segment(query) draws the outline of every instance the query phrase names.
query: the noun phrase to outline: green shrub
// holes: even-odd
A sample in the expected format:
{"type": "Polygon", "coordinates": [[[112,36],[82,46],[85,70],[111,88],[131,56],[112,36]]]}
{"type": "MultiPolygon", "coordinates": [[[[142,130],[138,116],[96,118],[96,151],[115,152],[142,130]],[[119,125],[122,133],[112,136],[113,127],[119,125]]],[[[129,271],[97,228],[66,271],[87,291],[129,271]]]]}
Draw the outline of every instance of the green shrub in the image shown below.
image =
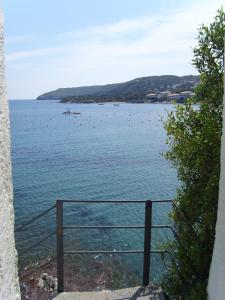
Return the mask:
{"type": "Polygon", "coordinates": [[[225,14],[221,7],[214,20],[209,26],[202,25],[199,30],[197,46],[194,50],[193,64],[200,74],[200,83],[195,90],[195,98],[182,105],[177,105],[175,112],[169,113],[165,126],[168,138],[169,150],[165,155],[171,161],[177,172],[181,185],[178,189],[171,215],[171,221],[174,228],[175,238],[173,242],[165,245],[166,249],[171,253],[171,261],[168,267],[168,271],[164,277],[163,286],[172,299],[206,300],[206,290],[214,241],[217,209],[219,177],[220,173],[220,145],[222,130],[223,81],[224,68],[223,59],[224,54],[225,14]]]}

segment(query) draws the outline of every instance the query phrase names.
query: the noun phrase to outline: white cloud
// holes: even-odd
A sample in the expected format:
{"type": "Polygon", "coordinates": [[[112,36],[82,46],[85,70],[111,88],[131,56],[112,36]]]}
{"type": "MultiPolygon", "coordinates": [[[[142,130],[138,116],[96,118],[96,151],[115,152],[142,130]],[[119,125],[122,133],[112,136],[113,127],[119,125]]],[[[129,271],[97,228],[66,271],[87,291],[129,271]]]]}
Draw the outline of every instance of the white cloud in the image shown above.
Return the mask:
{"type": "Polygon", "coordinates": [[[12,62],[22,60],[28,58],[34,58],[46,56],[62,52],[67,48],[58,46],[56,47],[51,47],[39,49],[37,49],[29,51],[20,51],[11,53],[6,56],[7,62],[12,62]]]}
{"type": "Polygon", "coordinates": [[[17,90],[16,76],[21,76],[18,93],[21,93],[21,84],[24,95],[36,96],[40,93],[59,87],[98,84],[123,81],[140,76],[167,74],[174,74],[181,75],[195,72],[191,65],[192,52],[191,48],[195,43],[195,39],[199,25],[211,21],[223,1],[217,0],[200,0],[187,7],[168,15],[146,15],[137,17],[133,19],[125,19],[113,24],[106,24],[68,33],[63,33],[56,37],[54,46],[30,51],[18,51],[7,55],[9,90],[14,89],[15,98],[17,90]]]}
{"type": "Polygon", "coordinates": [[[6,36],[5,41],[7,46],[8,45],[16,45],[27,42],[31,42],[33,40],[32,36],[28,35],[20,35],[18,36],[6,36]]]}
{"type": "Polygon", "coordinates": [[[146,16],[142,16],[132,19],[127,19],[121,20],[117,23],[109,24],[98,26],[88,28],[78,31],[72,32],[68,32],[61,35],[61,39],[62,38],[78,39],[76,38],[84,39],[100,39],[105,38],[107,39],[112,38],[116,38],[120,39],[130,35],[131,34],[144,33],[148,31],[158,23],[158,24],[163,20],[162,16],[144,15],[146,16]]]}

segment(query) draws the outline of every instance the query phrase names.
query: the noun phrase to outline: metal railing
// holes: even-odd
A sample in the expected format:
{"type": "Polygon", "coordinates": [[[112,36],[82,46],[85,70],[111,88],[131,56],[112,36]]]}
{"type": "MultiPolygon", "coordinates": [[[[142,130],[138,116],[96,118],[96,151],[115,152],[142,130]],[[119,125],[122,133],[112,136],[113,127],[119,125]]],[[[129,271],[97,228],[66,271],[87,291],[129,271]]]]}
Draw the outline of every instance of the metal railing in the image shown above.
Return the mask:
{"type": "Polygon", "coordinates": [[[17,228],[15,228],[15,232],[19,232],[24,230],[27,226],[39,219],[48,213],[52,210],[55,209],[56,205],[56,204],[54,205],[42,212],[37,215],[30,220],[26,222],[17,228]]]}
{"type": "MultiPolygon", "coordinates": [[[[22,232],[27,229],[27,227],[47,214],[56,208],[56,204],[38,214],[34,217],[20,226],[16,228],[15,227],[15,232],[18,233],[22,232]]],[[[40,240],[36,242],[27,248],[26,248],[23,250],[21,255],[23,255],[29,252],[33,249],[42,244],[52,237],[56,235],[56,231],[53,232],[47,235],[40,240]]],[[[20,276],[21,281],[22,280],[35,272],[39,269],[43,268],[47,265],[51,263],[52,261],[56,260],[56,257],[52,257],[52,258],[47,261],[49,262],[46,262],[33,268],[31,271],[26,273],[25,276],[23,273],[22,277],[20,276]]]]}
{"type": "Polygon", "coordinates": [[[143,281],[142,279],[143,286],[147,286],[149,283],[149,277],[151,265],[150,257],[151,253],[164,253],[167,251],[159,250],[151,250],[151,241],[152,229],[157,228],[167,228],[172,229],[170,225],[152,225],[152,205],[155,203],[171,203],[173,200],[149,200],[145,201],[131,200],[98,200],[56,200],[56,216],[57,228],[56,232],[57,240],[57,269],[58,289],[58,293],[64,292],[64,254],[80,254],[113,253],[124,254],[139,253],[143,253],[143,281]],[[129,204],[133,203],[138,204],[145,204],[145,225],[133,225],[95,226],[90,225],[78,226],[64,226],[64,212],[63,214],[64,207],[64,203],[79,204],[77,203],[106,204],[129,204]],[[80,251],[64,250],[64,230],[73,229],[103,229],[108,229],[144,229],[144,249],[124,250],[117,251],[113,250],[82,250],[80,251]]]}
{"type": "MultiPolygon", "coordinates": [[[[44,211],[23,224],[19,227],[15,229],[16,232],[20,232],[26,229],[31,224],[56,208],[56,231],[53,232],[46,236],[23,251],[24,254],[43,243],[56,234],[57,251],[57,255],[48,262],[43,265],[36,267],[39,269],[49,263],[56,259],[57,267],[58,293],[64,292],[64,254],[97,254],[101,253],[108,254],[112,253],[123,254],[143,254],[143,275],[142,282],[143,286],[147,286],[149,283],[149,277],[151,266],[151,262],[150,258],[151,253],[166,253],[166,251],[154,249],[151,248],[151,243],[152,229],[158,228],[161,229],[167,228],[173,231],[173,228],[169,225],[152,225],[152,205],[156,203],[172,203],[172,200],[146,200],[148,201],[138,200],[57,200],[55,205],[44,211]],[[90,225],[64,226],[64,203],[79,204],[77,203],[98,204],[145,204],[145,220],[144,225],[111,225],[113,226],[105,225],[90,225]],[[114,229],[144,229],[144,249],[121,250],[115,251],[117,250],[64,250],[64,230],[79,229],[114,229]]],[[[32,274],[36,270],[31,270],[25,277],[32,274]]]]}

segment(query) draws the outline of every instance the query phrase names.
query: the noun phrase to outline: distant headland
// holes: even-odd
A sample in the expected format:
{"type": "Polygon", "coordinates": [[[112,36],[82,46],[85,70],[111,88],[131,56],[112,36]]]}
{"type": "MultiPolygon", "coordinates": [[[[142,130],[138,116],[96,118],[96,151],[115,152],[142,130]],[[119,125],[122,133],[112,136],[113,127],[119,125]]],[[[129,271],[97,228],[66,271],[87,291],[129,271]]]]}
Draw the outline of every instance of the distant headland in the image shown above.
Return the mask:
{"type": "Polygon", "coordinates": [[[159,76],[151,76],[138,78],[122,83],[76,87],[68,88],[60,88],[56,90],[45,93],[37,97],[37,100],[60,100],[61,103],[90,103],[113,102],[142,103],[169,102],[175,100],[182,103],[187,98],[194,96],[194,90],[199,81],[199,76],[190,75],[186,76],[164,75],[159,76]]]}

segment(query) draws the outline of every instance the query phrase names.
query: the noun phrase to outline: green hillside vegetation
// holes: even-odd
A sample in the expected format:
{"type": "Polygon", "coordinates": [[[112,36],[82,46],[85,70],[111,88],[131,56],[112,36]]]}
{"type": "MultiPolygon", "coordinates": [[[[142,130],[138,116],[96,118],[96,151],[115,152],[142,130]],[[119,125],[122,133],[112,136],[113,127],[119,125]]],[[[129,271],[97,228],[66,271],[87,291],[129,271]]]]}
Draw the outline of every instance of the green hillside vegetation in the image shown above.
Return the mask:
{"type": "Polygon", "coordinates": [[[199,80],[198,76],[189,75],[189,76],[162,75],[163,76],[153,76],[138,78],[127,82],[121,83],[102,85],[89,86],[66,88],[62,88],[40,95],[36,100],[60,100],[65,103],[82,103],[105,102],[123,101],[128,102],[144,102],[146,99],[146,95],[150,90],[157,91],[163,91],[168,90],[174,93],[180,92],[186,90],[193,91],[196,84],[199,80]]]}

